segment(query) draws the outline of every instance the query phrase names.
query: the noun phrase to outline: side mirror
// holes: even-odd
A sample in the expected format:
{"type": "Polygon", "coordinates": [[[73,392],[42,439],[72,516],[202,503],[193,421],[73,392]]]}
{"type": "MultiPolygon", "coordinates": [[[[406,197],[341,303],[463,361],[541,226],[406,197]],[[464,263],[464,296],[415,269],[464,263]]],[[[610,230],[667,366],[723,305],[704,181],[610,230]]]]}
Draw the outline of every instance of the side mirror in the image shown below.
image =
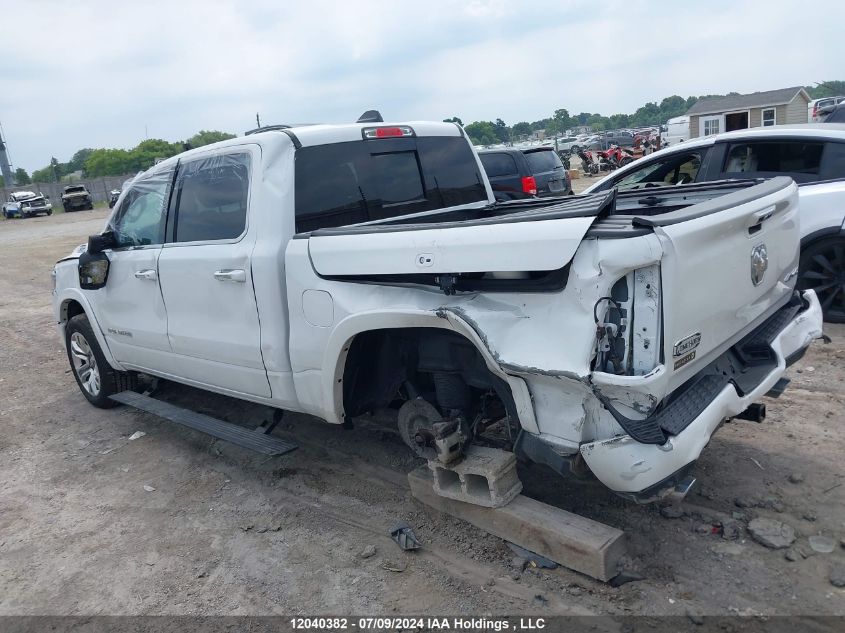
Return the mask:
{"type": "Polygon", "coordinates": [[[107,281],[110,263],[109,259],[104,252],[92,253],[85,251],[80,255],[78,266],[79,280],[80,288],[86,290],[96,290],[105,286],[107,281]]]}
{"type": "Polygon", "coordinates": [[[113,248],[116,244],[114,233],[110,231],[97,235],[89,236],[87,252],[93,255],[101,253],[106,249],[113,248]]]}

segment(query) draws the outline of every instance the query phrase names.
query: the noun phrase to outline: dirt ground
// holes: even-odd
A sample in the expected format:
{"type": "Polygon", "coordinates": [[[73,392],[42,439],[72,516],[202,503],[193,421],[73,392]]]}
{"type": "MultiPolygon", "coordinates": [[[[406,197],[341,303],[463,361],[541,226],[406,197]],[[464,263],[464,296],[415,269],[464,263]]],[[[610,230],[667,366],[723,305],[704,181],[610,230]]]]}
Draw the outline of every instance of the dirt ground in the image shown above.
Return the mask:
{"type": "MultiPolygon", "coordinates": [[[[53,262],[102,227],[105,210],[0,223],[0,614],[423,614],[845,614],[845,590],[830,585],[831,566],[845,564],[845,504],[844,435],[845,326],[827,326],[832,344],[815,344],[803,360],[789,370],[792,386],[779,400],[767,400],[768,417],[763,424],[735,421],[721,428],[694,469],[700,485],[685,503],[685,516],[666,519],[657,506],[638,506],[611,494],[598,483],[575,484],[537,467],[523,473],[526,494],[623,529],[628,534],[630,555],[624,566],[645,578],[614,588],[565,569],[520,572],[511,566],[513,554],[502,541],[455,519],[429,511],[409,496],[404,474],[419,465],[386,418],[358,420],[352,432],[300,415],[288,415],[274,434],[297,441],[302,448],[286,456],[267,458],[124,407],[106,411],[92,408],[78,392],[54,327],[50,306],[50,272],[53,262]],[[753,542],[745,527],[753,517],[768,517],[790,524],[799,536],[789,555],[753,542]],[[402,553],[386,534],[397,519],[409,521],[425,547],[416,553],[402,553]],[[836,541],[833,553],[813,553],[807,538],[820,533],[836,541]],[[731,523],[740,530],[736,540],[723,539],[717,523],[731,523]],[[378,552],[366,559],[358,554],[371,544],[378,552]],[[129,441],[136,430],[147,435],[129,441]]],[[[234,421],[254,425],[270,416],[269,409],[168,384],[160,397],[234,421]]]]}

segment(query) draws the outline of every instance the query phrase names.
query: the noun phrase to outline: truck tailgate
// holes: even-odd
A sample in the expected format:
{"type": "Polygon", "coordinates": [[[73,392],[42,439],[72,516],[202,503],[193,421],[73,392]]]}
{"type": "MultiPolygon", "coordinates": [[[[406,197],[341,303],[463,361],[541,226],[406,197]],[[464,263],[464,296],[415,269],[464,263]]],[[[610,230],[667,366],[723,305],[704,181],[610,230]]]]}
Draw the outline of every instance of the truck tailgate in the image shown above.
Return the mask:
{"type": "Polygon", "coordinates": [[[669,372],[674,371],[673,382],[678,384],[739,339],[791,296],[797,270],[800,238],[798,212],[798,188],[790,178],[781,177],[680,211],[659,216],[635,219],[635,224],[651,226],[663,245],[662,285],[664,312],[664,356],[669,372]]]}

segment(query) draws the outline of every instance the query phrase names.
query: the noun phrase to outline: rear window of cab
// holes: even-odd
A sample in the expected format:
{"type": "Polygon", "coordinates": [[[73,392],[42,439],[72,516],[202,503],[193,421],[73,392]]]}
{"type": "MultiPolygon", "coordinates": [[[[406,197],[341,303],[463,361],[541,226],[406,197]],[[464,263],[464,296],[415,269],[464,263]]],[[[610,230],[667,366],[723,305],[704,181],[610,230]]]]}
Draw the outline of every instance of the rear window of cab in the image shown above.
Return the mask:
{"type": "Polygon", "coordinates": [[[478,202],[487,202],[487,192],[473,152],[465,137],[428,136],[424,137],[372,139],[306,147],[297,150],[295,156],[295,220],[297,233],[388,218],[478,202]]]}

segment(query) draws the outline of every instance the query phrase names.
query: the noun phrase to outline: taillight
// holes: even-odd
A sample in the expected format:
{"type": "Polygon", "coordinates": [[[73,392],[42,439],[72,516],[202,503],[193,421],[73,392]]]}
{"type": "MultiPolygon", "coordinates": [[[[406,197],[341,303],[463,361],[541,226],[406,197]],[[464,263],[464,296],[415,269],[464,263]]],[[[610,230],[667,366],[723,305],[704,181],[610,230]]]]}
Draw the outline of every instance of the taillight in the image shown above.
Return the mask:
{"type": "Polygon", "coordinates": [[[395,137],[411,137],[415,136],[414,130],[409,126],[387,126],[385,127],[376,127],[362,128],[362,134],[364,139],[392,138],[395,137]]]}
{"type": "Polygon", "coordinates": [[[532,176],[528,176],[521,179],[523,192],[530,195],[537,195],[537,187],[535,178],[532,176]]]}

